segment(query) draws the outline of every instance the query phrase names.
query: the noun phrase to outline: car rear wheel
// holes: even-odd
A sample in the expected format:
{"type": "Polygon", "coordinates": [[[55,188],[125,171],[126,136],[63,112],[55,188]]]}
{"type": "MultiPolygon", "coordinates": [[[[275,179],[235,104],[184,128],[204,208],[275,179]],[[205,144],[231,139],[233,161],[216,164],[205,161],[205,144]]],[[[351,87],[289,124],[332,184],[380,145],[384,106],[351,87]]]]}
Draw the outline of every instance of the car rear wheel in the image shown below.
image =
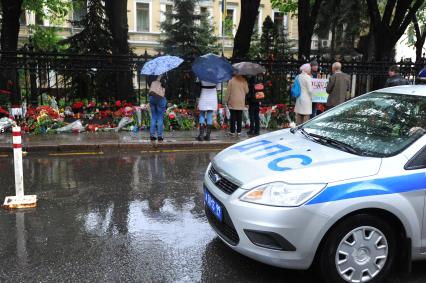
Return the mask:
{"type": "Polygon", "coordinates": [[[374,283],[383,281],[389,274],[395,258],[395,252],[396,236],[392,226],[381,218],[365,214],[352,216],[337,224],[328,235],[320,251],[318,265],[321,276],[325,282],[347,282],[351,283],[366,282],[374,283]]]}

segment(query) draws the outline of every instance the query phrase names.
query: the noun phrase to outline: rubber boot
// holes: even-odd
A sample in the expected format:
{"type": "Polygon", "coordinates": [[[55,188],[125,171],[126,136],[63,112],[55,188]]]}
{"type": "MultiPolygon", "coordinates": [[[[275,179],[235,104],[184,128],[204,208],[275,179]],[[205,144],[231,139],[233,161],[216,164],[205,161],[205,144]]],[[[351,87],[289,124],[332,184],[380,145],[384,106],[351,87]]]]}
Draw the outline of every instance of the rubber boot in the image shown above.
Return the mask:
{"type": "Polygon", "coordinates": [[[201,141],[203,141],[204,132],[205,130],[205,126],[204,124],[200,124],[199,127],[199,134],[196,138],[196,140],[201,141]]]}
{"type": "Polygon", "coordinates": [[[210,141],[210,137],[211,133],[212,125],[207,125],[207,129],[206,134],[204,138],[205,141],[210,141]]]}

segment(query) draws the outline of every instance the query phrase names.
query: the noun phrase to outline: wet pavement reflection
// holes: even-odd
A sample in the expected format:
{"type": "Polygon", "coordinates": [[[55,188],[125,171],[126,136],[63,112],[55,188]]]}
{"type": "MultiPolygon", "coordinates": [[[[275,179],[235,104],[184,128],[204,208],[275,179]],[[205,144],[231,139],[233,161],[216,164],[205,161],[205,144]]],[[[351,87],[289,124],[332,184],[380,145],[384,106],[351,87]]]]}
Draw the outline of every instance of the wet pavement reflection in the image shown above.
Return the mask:
{"type": "MultiPolygon", "coordinates": [[[[263,265],[238,254],[230,249],[219,240],[209,226],[205,217],[203,207],[202,180],[204,172],[214,153],[168,153],[142,154],[138,152],[129,152],[87,156],[48,157],[41,155],[33,155],[24,159],[25,189],[27,194],[37,194],[39,199],[38,209],[15,211],[0,210],[0,282],[219,282],[318,282],[311,272],[285,270],[263,265]]],[[[1,158],[0,163],[0,200],[14,192],[12,159],[1,158]]],[[[425,263],[416,263],[412,275],[394,278],[392,282],[426,282],[425,263]]]]}

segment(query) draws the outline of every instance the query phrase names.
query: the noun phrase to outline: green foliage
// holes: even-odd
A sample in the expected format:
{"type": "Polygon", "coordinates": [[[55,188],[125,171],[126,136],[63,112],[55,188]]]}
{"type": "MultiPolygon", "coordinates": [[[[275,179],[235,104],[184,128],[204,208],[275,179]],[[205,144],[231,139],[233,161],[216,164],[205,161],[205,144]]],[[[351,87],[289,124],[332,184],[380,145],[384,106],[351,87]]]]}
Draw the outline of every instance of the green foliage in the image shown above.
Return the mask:
{"type": "Polygon", "coordinates": [[[200,32],[198,38],[198,47],[200,51],[200,54],[215,53],[219,53],[221,48],[220,44],[218,43],[218,39],[215,35],[215,28],[211,23],[207,15],[205,15],[201,14],[200,24],[199,29],[200,27],[200,32]]]}
{"type": "Polygon", "coordinates": [[[34,26],[33,43],[35,51],[44,52],[62,52],[66,50],[68,46],[61,44],[61,40],[65,39],[57,34],[58,29],[54,27],[44,27],[34,26]]]}
{"type": "Polygon", "coordinates": [[[166,20],[161,23],[160,27],[164,34],[161,39],[161,51],[167,54],[186,57],[211,52],[217,51],[216,37],[214,37],[214,29],[209,22],[206,15],[200,15],[195,13],[195,0],[174,0],[174,11],[165,13],[166,20]]]}
{"type": "Polygon", "coordinates": [[[258,57],[260,57],[260,37],[258,28],[255,26],[252,36],[249,50],[248,55],[249,58],[254,59],[258,57]]]}
{"type": "Polygon", "coordinates": [[[316,28],[315,29],[315,33],[321,38],[328,38],[330,32],[334,33],[332,45],[333,50],[343,55],[353,52],[354,49],[355,39],[359,37],[368,27],[369,22],[368,15],[365,5],[362,5],[362,0],[330,0],[328,1],[323,1],[318,15],[316,28]]]}
{"type": "Polygon", "coordinates": [[[106,55],[112,53],[113,38],[111,33],[109,20],[105,15],[105,8],[101,0],[88,0],[88,12],[82,20],[73,22],[75,26],[83,28],[81,32],[70,37],[63,42],[69,44],[69,48],[68,51],[74,54],[97,54],[106,55]]]}
{"type": "Polygon", "coordinates": [[[272,57],[275,50],[275,42],[278,32],[278,30],[276,26],[272,20],[270,16],[267,16],[263,22],[261,39],[260,40],[260,52],[261,56],[265,59],[270,58],[272,57]]]}
{"type": "MultiPolygon", "coordinates": [[[[81,32],[70,37],[62,42],[69,45],[67,52],[72,54],[93,55],[112,55],[113,39],[108,18],[105,15],[105,8],[102,0],[88,0],[88,13],[84,16],[82,20],[72,23],[76,26],[82,28],[81,32]]],[[[71,78],[73,86],[72,88],[74,92],[71,96],[81,98],[94,97],[98,97],[106,100],[110,98],[109,94],[110,90],[116,88],[116,76],[109,71],[92,69],[90,72],[83,72],[79,74],[74,73],[71,78]]]]}
{"type": "Polygon", "coordinates": [[[270,0],[271,3],[273,8],[279,9],[281,12],[286,13],[293,13],[297,11],[298,7],[298,1],[296,0],[270,0]]]}
{"type": "Polygon", "coordinates": [[[223,32],[225,36],[229,37],[233,37],[233,33],[234,27],[235,27],[233,23],[233,19],[231,18],[225,18],[223,22],[223,32]]]}
{"type": "MultiPolygon", "coordinates": [[[[416,17],[418,26],[422,35],[426,32],[426,2],[425,2],[416,13],[416,17]]],[[[410,23],[410,24],[407,31],[407,46],[411,47],[415,46],[416,43],[418,39],[417,36],[415,28],[414,21],[410,23]]]]}
{"type": "Polygon", "coordinates": [[[275,40],[274,53],[274,58],[279,59],[285,59],[291,57],[293,54],[293,48],[295,48],[295,44],[288,39],[288,34],[286,29],[284,28],[278,28],[277,36],[275,40]]]}
{"type": "Polygon", "coordinates": [[[35,13],[43,18],[48,18],[53,21],[60,19],[64,19],[72,8],[73,5],[72,1],[66,0],[24,0],[23,5],[23,9],[36,12],[35,13]]]}
{"type": "Polygon", "coordinates": [[[263,22],[261,40],[257,42],[256,41],[258,37],[257,32],[253,38],[255,41],[252,42],[254,48],[250,50],[252,58],[258,55],[264,59],[270,58],[279,59],[289,58],[293,53],[292,49],[295,45],[289,41],[287,31],[282,27],[278,27],[272,20],[268,15],[263,22]]]}

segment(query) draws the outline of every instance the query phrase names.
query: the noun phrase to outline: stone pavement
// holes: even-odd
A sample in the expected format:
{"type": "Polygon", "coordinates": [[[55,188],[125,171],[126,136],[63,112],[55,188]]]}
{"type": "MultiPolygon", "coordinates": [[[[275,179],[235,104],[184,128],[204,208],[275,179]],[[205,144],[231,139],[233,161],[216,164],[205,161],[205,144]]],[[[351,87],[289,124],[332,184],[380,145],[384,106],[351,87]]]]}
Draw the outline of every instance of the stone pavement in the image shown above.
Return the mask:
{"type": "MultiPolygon", "coordinates": [[[[91,150],[100,151],[109,149],[112,150],[122,149],[157,150],[198,149],[223,149],[235,143],[248,138],[245,130],[240,138],[226,136],[226,132],[222,130],[215,130],[212,133],[210,142],[199,142],[194,139],[198,133],[197,131],[180,131],[164,132],[164,143],[151,143],[149,139],[149,132],[143,131],[136,133],[122,131],[117,133],[113,132],[95,132],[53,134],[37,135],[27,134],[23,135],[23,150],[29,152],[52,151],[68,151],[91,150]]],[[[12,137],[10,133],[0,134],[0,152],[12,152],[12,137]]]]}

